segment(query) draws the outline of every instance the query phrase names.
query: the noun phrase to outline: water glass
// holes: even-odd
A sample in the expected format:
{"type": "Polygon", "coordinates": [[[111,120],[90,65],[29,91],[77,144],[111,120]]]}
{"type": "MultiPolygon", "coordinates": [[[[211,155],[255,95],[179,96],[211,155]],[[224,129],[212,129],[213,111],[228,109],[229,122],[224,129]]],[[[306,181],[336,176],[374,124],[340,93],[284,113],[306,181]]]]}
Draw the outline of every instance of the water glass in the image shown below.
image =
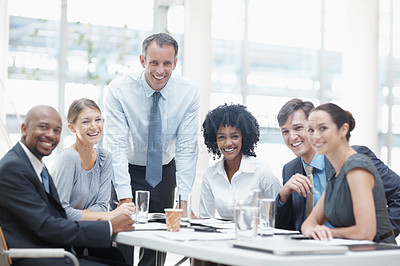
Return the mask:
{"type": "Polygon", "coordinates": [[[259,216],[258,212],[259,212],[258,202],[260,191],[259,189],[247,190],[240,189],[242,190],[234,190],[234,215],[236,238],[239,239],[247,239],[257,237],[258,230],[259,216]]]}
{"type": "Polygon", "coordinates": [[[273,235],[275,223],[275,199],[269,198],[271,199],[260,199],[259,202],[259,220],[260,234],[263,235],[273,235]]]}
{"type": "Polygon", "coordinates": [[[258,216],[259,208],[256,206],[236,206],[234,210],[235,229],[236,235],[236,239],[249,239],[257,237],[258,231],[258,216]]]}
{"type": "Polygon", "coordinates": [[[139,190],[135,192],[136,215],[136,219],[135,222],[138,223],[148,223],[149,202],[150,198],[150,192],[148,191],[143,191],[139,190]]]}
{"type": "Polygon", "coordinates": [[[234,194],[233,192],[234,198],[234,208],[237,206],[254,206],[258,207],[258,203],[260,191],[259,189],[255,189],[251,190],[234,190],[234,194]]]}

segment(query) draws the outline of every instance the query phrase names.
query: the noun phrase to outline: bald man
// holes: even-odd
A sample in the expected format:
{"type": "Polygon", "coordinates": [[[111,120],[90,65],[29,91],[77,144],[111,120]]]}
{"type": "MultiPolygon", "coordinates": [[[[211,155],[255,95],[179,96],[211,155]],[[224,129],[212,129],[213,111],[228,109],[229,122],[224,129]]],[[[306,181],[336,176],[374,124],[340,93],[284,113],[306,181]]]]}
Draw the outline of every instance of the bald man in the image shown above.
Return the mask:
{"type": "MultiPolygon", "coordinates": [[[[133,220],[126,214],[122,214],[110,221],[98,221],[94,222],[82,221],[77,222],[68,220],[51,177],[42,161],[43,157],[50,155],[59,143],[62,129],[62,122],[60,116],[56,110],[49,106],[35,106],[28,112],[21,127],[21,140],[0,160],[0,225],[3,230],[9,248],[63,248],[70,251],[73,246],[78,247],[111,248],[111,237],[113,233],[132,230],[133,220]]],[[[25,259],[15,260],[14,265],[70,265],[67,259],[25,259]]],[[[102,259],[101,262],[89,260],[89,258],[79,258],[81,265],[122,265],[118,263],[102,259]]]]}

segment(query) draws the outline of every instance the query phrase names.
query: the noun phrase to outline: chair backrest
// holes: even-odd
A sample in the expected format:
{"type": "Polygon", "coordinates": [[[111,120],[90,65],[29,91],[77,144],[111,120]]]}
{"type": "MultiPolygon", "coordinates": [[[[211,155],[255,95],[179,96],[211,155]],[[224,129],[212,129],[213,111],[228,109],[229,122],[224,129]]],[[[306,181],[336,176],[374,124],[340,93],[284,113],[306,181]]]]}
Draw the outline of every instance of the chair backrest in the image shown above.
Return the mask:
{"type": "Polygon", "coordinates": [[[75,266],[79,266],[79,262],[77,258],[70,252],[66,251],[62,248],[12,248],[8,250],[4,235],[0,226],[0,235],[1,239],[0,244],[0,266],[11,266],[12,262],[11,258],[59,258],[68,257],[72,262],[75,266]]]}
{"type": "Polygon", "coordinates": [[[1,239],[0,244],[0,265],[3,266],[8,266],[12,264],[12,260],[11,259],[4,251],[8,250],[8,249],[3,232],[0,226],[0,235],[1,239]]]}

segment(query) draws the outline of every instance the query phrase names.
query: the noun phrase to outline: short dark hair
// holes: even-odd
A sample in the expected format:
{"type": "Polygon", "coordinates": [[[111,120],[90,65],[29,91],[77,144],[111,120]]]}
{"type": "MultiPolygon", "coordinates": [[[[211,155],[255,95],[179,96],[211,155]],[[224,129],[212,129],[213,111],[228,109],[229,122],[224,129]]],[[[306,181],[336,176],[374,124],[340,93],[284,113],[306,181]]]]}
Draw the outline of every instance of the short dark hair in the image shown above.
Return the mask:
{"type": "Polygon", "coordinates": [[[332,120],[336,125],[338,129],[340,129],[342,125],[346,123],[349,125],[349,129],[346,135],[346,138],[348,142],[351,136],[350,132],[354,129],[355,125],[355,120],[351,113],[348,111],[343,110],[341,107],[335,104],[331,103],[325,103],[313,109],[310,113],[317,111],[324,111],[328,113],[331,116],[332,120]]]}
{"type": "Polygon", "coordinates": [[[255,117],[249,112],[245,106],[238,104],[233,104],[229,105],[225,104],[219,106],[213,110],[209,111],[203,123],[202,128],[204,138],[204,142],[208,150],[208,152],[214,154],[214,159],[222,157],[217,145],[217,139],[216,135],[219,128],[225,126],[231,126],[240,129],[242,136],[242,154],[256,157],[254,150],[259,139],[260,134],[259,125],[255,117]]]}
{"type": "Polygon", "coordinates": [[[67,116],[67,122],[73,124],[75,123],[78,116],[82,111],[85,107],[98,110],[101,114],[101,111],[99,107],[93,100],[85,98],[81,98],[74,101],[69,107],[68,113],[67,116]]]}
{"type": "Polygon", "coordinates": [[[174,58],[176,59],[178,55],[178,44],[176,40],[170,35],[166,33],[157,33],[152,35],[151,35],[144,40],[142,46],[142,55],[145,60],[146,58],[146,52],[148,47],[152,41],[154,41],[161,47],[165,45],[173,45],[175,52],[175,56],[174,58]]]}
{"type": "Polygon", "coordinates": [[[314,107],[313,103],[309,101],[302,101],[302,100],[298,98],[294,98],[289,101],[283,105],[279,112],[277,117],[278,123],[280,127],[285,123],[289,116],[290,115],[294,112],[300,109],[303,110],[307,118],[311,111],[314,107]]]}

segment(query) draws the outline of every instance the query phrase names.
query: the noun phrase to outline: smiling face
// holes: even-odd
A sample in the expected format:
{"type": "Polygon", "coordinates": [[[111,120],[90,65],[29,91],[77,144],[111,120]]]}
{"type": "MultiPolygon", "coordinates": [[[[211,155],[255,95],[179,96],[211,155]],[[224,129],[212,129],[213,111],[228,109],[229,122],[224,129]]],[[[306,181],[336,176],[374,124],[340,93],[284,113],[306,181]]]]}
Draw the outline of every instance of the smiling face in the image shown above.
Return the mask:
{"type": "Polygon", "coordinates": [[[86,144],[94,145],[99,143],[101,139],[102,135],[103,127],[103,120],[100,111],[94,108],[84,107],[77,117],[74,123],[68,123],[68,127],[76,136],[77,141],[86,144]]]}
{"type": "Polygon", "coordinates": [[[287,147],[297,156],[302,157],[305,162],[310,163],[315,154],[308,140],[307,127],[307,119],[305,114],[303,110],[299,109],[290,114],[285,122],[281,127],[281,131],[283,139],[287,147]]]}
{"type": "Polygon", "coordinates": [[[315,151],[319,154],[327,154],[339,147],[341,147],[340,145],[343,141],[347,142],[346,135],[348,131],[348,123],[343,124],[339,130],[336,125],[333,121],[331,116],[327,112],[320,110],[311,113],[308,120],[308,126],[309,140],[311,144],[315,151]]]}
{"type": "Polygon", "coordinates": [[[60,117],[57,111],[51,107],[45,106],[41,106],[39,107],[35,107],[29,111],[26,117],[24,122],[21,127],[21,134],[22,132],[21,142],[40,160],[45,156],[49,156],[57,146],[60,140],[61,133],[62,129],[62,122],[60,117]]]}
{"type": "Polygon", "coordinates": [[[241,148],[242,150],[242,135],[240,129],[230,126],[221,126],[218,130],[216,136],[218,149],[220,150],[226,161],[230,161],[237,160],[240,162],[242,155],[241,148]]]}
{"type": "Polygon", "coordinates": [[[140,59],[141,64],[145,70],[145,78],[147,83],[153,90],[158,91],[164,88],[168,81],[172,73],[176,66],[177,59],[175,59],[175,50],[172,44],[160,46],[153,40],[147,48],[146,53],[146,59],[141,54],[140,59]]]}

